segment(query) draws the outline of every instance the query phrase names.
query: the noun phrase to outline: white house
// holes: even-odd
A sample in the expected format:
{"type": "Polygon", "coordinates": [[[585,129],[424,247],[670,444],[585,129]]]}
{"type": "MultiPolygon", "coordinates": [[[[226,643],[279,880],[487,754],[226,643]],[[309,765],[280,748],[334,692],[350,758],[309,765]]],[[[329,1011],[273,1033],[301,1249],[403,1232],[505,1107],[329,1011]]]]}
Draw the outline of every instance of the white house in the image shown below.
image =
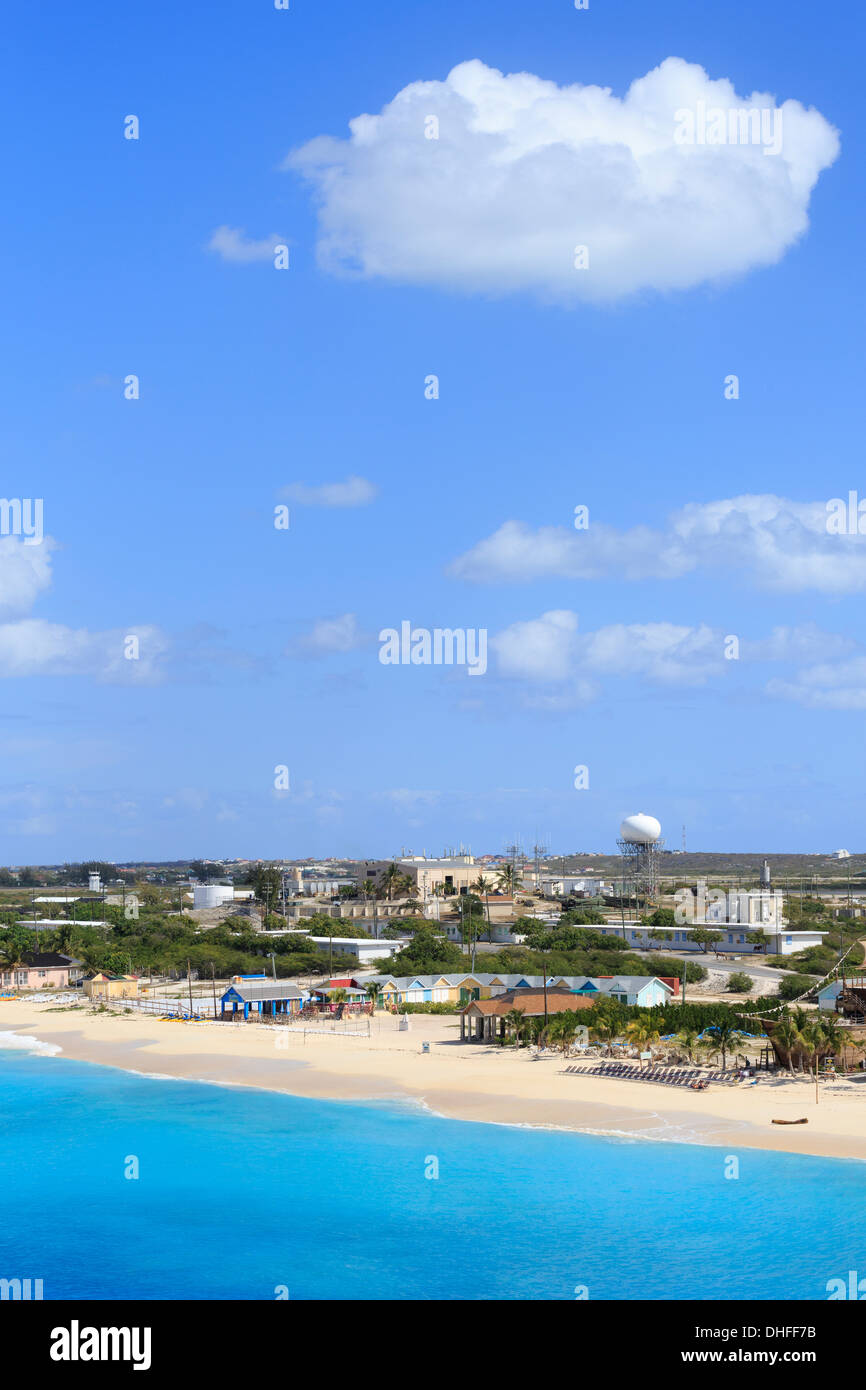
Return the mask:
{"type": "Polygon", "coordinates": [[[622,924],[608,923],[592,927],[593,931],[619,938],[627,948],[648,949],[662,952],[666,950],[703,952],[703,944],[692,940],[692,934],[696,928],[705,928],[720,933],[722,939],[711,948],[721,954],[762,954],[793,955],[809,947],[819,945],[828,933],[814,930],[796,930],[783,926],[778,928],[759,924],[732,924],[709,919],[705,922],[655,929],[633,921],[622,924]],[[761,932],[762,941],[750,942],[748,936],[761,932]],[[657,939],[650,934],[654,931],[661,934],[657,939]]]}
{"type": "Polygon", "coordinates": [[[361,964],[392,956],[408,944],[408,938],[395,940],[387,939],[332,937],[312,936],[308,938],[315,943],[317,947],[326,949],[330,946],[335,952],[354,956],[361,964]]]}

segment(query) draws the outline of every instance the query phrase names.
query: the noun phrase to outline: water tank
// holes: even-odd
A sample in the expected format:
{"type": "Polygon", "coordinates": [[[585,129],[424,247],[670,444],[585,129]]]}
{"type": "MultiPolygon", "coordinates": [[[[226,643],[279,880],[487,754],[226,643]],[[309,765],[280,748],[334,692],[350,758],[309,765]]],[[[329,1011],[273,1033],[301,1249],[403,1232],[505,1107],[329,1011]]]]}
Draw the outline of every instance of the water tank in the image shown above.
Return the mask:
{"type": "Polygon", "coordinates": [[[647,845],[654,843],[658,840],[661,834],[661,826],[658,820],[651,816],[640,813],[628,817],[621,822],[620,833],[620,838],[629,843],[647,845]]]}
{"type": "Polygon", "coordinates": [[[193,888],[193,909],[218,907],[225,903],[233,901],[234,891],[231,886],[212,884],[195,884],[193,888]]]}

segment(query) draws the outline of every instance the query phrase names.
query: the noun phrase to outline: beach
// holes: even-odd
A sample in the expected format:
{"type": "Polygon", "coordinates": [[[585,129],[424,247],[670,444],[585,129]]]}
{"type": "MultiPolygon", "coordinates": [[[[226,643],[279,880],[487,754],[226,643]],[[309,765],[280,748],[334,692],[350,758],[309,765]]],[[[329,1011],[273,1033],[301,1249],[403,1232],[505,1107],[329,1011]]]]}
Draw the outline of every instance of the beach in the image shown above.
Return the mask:
{"type": "Polygon", "coordinates": [[[413,1103],[443,1117],[500,1124],[544,1127],[645,1140],[755,1148],[818,1156],[866,1159],[866,1079],[821,1080],[817,1105],[813,1078],[761,1075],[757,1086],[713,1086],[701,1092],[635,1081],[567,1073],[565,1068],[580,1062],[574,1057],[459,1042],[459,1022],[451,1015],[410,1015],[410,1031],[399,1031],[396,1017],[379,1013],[371,1022],[370,1037],[302,1031],[300,1027],[169,1021],[138,1013],[101,1012],[82,1006],[67,1009],[22,999],[0,1002],[0,1034],[34,1039],[61,1064],[68,1058],[155,1076],[271,1090],[313,1099],[361,1102],[386,1100],[413,1103]],[[772,1119],[791,1120],[808,1117],[808,1125],[774,1125],[772,1119]]]}

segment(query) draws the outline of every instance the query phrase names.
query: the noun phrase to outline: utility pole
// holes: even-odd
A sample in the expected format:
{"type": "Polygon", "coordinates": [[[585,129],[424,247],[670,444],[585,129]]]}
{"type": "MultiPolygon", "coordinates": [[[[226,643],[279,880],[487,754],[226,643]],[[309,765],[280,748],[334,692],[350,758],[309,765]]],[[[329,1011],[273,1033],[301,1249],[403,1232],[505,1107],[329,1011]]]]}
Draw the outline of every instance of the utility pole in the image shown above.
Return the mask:
{"type": "Polygon", "coordinates": [[[193,1008],[191,982],[191,970],[189,958],[187,962],[188,968],[188,986],[189,998],[190,1016],[192,1016],[193,1008]]]}

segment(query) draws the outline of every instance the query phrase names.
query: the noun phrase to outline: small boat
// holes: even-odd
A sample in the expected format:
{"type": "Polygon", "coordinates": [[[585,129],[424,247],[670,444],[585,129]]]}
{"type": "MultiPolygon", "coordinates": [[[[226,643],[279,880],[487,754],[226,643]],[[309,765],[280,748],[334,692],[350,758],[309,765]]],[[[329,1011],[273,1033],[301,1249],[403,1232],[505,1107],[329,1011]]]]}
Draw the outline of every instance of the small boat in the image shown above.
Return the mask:
{"type": "Polygon", "coordinates": [[[801,1118],[792,1120],[784,1119],[772,1119],[771,1123],[779,1125],[787,1125],[808,1124],[808,1118],[806,1117],[801,1118]]]}

